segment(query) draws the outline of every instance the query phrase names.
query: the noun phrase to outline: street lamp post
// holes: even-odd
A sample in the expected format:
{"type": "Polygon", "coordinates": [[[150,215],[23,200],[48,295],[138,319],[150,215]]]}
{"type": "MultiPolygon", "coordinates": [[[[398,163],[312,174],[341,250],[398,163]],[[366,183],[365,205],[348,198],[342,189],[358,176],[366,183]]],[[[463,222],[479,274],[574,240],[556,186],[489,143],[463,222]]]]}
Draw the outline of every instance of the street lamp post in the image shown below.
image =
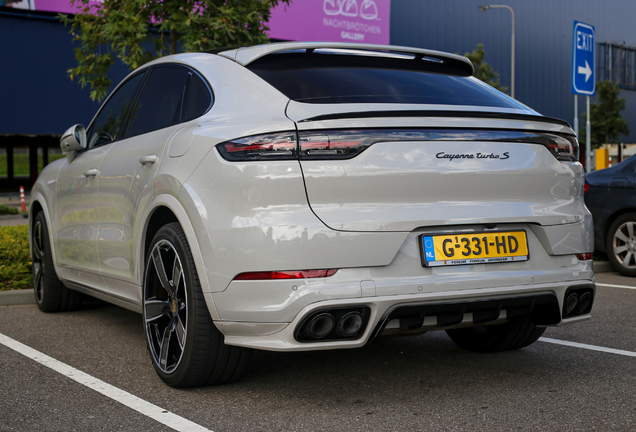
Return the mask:
{"type": "Polygon", "coordinates": [[[512,44],[511,53],[511,97],[514,98],[515,96],[515,22],[514,11],[510,6],[506,5],[485,5],[477,7],[481,11],[485,11],[489,9],[498,8],[503,8],[507,9],[511,12],[512,18],[512,36],[511,40],[512,44]]]}

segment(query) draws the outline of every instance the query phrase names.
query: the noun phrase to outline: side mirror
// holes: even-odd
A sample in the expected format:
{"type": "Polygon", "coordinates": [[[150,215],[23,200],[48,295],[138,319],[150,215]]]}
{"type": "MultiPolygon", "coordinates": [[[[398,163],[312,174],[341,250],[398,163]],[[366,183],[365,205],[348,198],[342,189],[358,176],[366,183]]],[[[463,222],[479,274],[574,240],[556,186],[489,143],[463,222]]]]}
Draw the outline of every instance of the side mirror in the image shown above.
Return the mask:
{"type": "Polygon", "coordinates": [[[60,140],[61,151],[66,155],[69,163],[72,162],[76,155],[77,151],[85,150],[87,145],[85,128],[80,123],[69,128],[62,136],[60,140]]]}

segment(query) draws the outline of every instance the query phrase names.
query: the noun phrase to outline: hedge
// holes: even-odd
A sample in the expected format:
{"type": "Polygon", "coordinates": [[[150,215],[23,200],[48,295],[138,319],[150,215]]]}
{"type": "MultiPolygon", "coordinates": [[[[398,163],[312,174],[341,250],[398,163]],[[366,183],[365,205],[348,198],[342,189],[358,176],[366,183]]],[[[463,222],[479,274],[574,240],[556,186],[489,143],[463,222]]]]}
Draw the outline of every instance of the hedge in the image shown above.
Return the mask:
{"type": "Polygon", "coordinates": [[[21,289],[32,288],[32,264],[29,250],[28,229],[28,225],[13,225],[11,226],[0,226],[0,290],[21,289]]]}

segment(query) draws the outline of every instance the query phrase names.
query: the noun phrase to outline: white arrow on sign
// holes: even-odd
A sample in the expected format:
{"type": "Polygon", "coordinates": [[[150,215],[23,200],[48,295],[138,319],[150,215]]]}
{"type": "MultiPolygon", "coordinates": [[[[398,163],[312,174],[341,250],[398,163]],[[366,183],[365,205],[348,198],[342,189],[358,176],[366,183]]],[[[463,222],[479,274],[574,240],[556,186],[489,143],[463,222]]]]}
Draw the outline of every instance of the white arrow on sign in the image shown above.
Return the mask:
{"type": "Polygon", "coordinates": [[[585,76],[585,82],[587,82],[592,74],[592,71],[587,61],[585,61],[585,67],[581,66],[578,67],[578,73],[586,75],[585,76]]]}

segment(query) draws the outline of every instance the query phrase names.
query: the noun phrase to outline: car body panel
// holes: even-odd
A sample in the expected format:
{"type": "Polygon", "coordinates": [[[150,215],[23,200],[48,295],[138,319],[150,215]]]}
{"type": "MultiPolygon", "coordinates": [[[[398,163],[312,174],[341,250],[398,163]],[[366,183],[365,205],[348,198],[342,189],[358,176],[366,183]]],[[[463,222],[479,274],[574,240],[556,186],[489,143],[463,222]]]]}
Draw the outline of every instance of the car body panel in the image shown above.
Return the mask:
{"type": "MultiPolygon", "coordinates": [[[[429,225],[490,222],[499,223],[526,221],[543,225],[569,224],[581,221],[585,210],[582,199],[572,199],[581,195],[582,186],[580,165],[560,163],[543,145],[491,142],[434,141],[424,142],[405,141],[401,142],[380,142],[372,145],[355,158],[344,160],[301,160],[310,205],[317,216],[330,228],[346,231],[410,231],[422,225],[423,220],[429,225]],[[464,155],[475,157],[471,159],[449,159],[448,155],[464,155]],[[516,182],[502,181],[503,178],[514,178],[516,182]]],[[[342,121],[339,129],[352,129],[350,122],[342,121]]]]}
{"type": "Polygon", "coordinates": [[[606,244],[607,232],[615,219],[622,214],[629,212],[636,212],[636,157],[633,156],[621,163],[612,167],[588,173],[584,178],[590,189],[585,194],[585,202],[593,216],[595,249],[602,252],[606,252],[606,244]]]}
{"type": "MultiPolygon", "coordinates": [[[[556,258],[547,253],[531,228],[525,224],[499,225],[496,229],[488,230],[485,225],[461,225],[446,227],[431,227],[413,232],[408,235],[390,265],[343,269],[331,277],[324,279],[257,281],[233,281],[224,292],[212,294],[219,311],[222,320],[236,322],[290,322],[305,307],[317,302],[349,298],[353,299],[383,297],[411,295],[417,295],[448,292],[460,292],[464,290],[485,290],[492,287],[523,286],[537,286],[541,284],[555,284],[580,278],[592,279],[592,265],[587,261],[580,261],[570,254],[556,258]],[[524,230],[528,237],[529,251],[532,261],[483,264],[467,266],[425,267],[421,266],[419,239],[422,234],[499,232],[524,230]],[[372,286],[372,291],[366,290],[364,286],[372,286]]],[[[381,237],[377,236],[374,245],[368,245],[373,249],[380,249],[384,246],[381,237]]]]}
{"type": "MultiPolygon", "coordinates": [[[[227,344],[272,351],[301,351],[360,348],[367,344],[371,339],[374,326],[368,326],[360,339],[343,341],[318,341],[310,343],[301,343],[294,339],[294,329],[298,327],[304,318],[310,315],[313,311],[346,306],[365,306],[371,309],[369,321],[373,323],[380,322],[389,311],[398,306],[425,304],[450,303],[469,300],[475,301],[514,296],[529,295],[553,294],[562,300],[568,288],[578,286],[581,282],[576,283],[566,282],[517,286],[511,285],[501,288],[468,289],[459,291],[451,291],[389,296],[381,296],[370,298],[331,300],[312,304],[306,307],[288,324],[278,324],[282,329],[275,333],[271,333],[272,328],[277,328],[269,323],[262,327],[260,323],[250,323],[225,321],[219,328],[224,332],[227,344]]],[[[559,325],[571,324],[590,319],[590,314],[563,320],[559,325]]],[[[465,317],[467,325],[470,325],[472,317],[465,317]]],[[[505,310],[499,316],[505,318],[505,310]]],[[[585,265],[591,268],[591,262],[585,265]]],[[[430,330],[435,330],[435,323],[430,330]]]]}
{"type": "MultiPolygon", "coordinates": [[[[153,199],[155,190],[154,177],[164,155],[166,144],[179,126],[172,126],[135,137],[121,140],[108,145],[112,147],[110,157],[104,160],[100,169],[99,188],[99,204],[100,228],[97,248],[100,264],[100,271],[103,277],[131,283],[141,281],[140,275],[136,274],[138,257],[134,247],[135,233],[142,229],[139,210],[146,207],[153,199]]],[[[131,292],[122,288],[128,286],[112,281],[109,289],[120,296],[140,301],[138,288],[131,292]]]]}
{"type": "MultiPolygon", "coordinates": [[[[187,193],[188,188],[184,187],[179,197],[166,193],[157,193],[154,199],[143,211],[142,222],[143,230],[137,233],[135,245],[139,258],[138,266],[145,265],[147,258],[144,244],[147,235],[146,231],[153,214],[160,209],[167,209],[173,214],[183,230],[190,246],[193,259],[197,272],[202,291],[206,300],[210,314],[213,320],[218,320],[219,316],[209,293],[210,287],[206,265],[207,261],[203,255],[209,248],[209,244],[199,242],[200,235],[195,232],[203,227],[202,221],[197,218],[196,208],[193,202],[192,196],[187,193]]],[[[139,274],[143,275],[144,269],[140,267],[139,274]]],[[[140,293],[142,281],[139,281],[139,286],[140,293]]],[[[141,309],[141,303],[138,308],[141,309]]]]}
{"type": "Polygon", "coordinates": [[[58,275],[63,278],[71,280],[81,280],[91,284],[96,283],[100,289],[105,290],[104,282],[100,275],[99,260],[97,254],[97,242],[100,224],[99,217],[99,170],[104,157],[110,149],[106,146],[79,153],[70,165],[66,159],[60,169],[56,185],[56,212],[52,225],[54,236],[54,242],[57,254],[58,275]]]}
{"type": "Polygon", "coordinates": [[[581,221],[573,224],[563,224],[548,226],[542,226],[533,224],[529,226],[541,242],[549,255],[568,255],[588,252],[593,250],[594,236],[592,216],[588,214],[581,221]]]}
{"type": "Polygon", "coordinates": [[[302,269],[311,268],[331,268],[341,266],[385,265],[390,263],[408,233],[384,233],[380,236],[372,233],[342,233],[329,229],[313,213],[307,204],[307,198],[298,161],[281,161],[262,163],[228,163],[214,149],[204,159],[199,167],[184,185],[179,198],[186,203],[190,217],[198,227],[199,244],[204,246],[208,262],[207,269],[211,292],[223,291],[236,275],[245,271],[302,269]],[[383,244],[382,248],[369,248],[378,237],[383,244]]]}

